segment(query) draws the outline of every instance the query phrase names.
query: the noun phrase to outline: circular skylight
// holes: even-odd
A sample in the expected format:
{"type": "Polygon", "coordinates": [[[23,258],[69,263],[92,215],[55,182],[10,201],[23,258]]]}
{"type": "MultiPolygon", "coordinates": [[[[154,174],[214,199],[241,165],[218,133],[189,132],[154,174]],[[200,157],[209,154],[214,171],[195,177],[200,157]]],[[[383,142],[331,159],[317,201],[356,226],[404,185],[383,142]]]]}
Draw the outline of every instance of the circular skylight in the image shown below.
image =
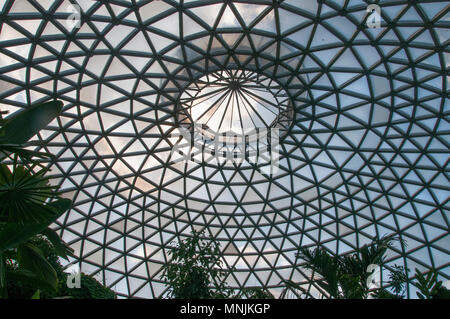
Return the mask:
{"type": "Polygon", "coordinates": [[[243,133],[260,128],[267,129],[277,126],[279,118],[284,114],[289,113],[289,98],[284,90],[272,80],[264,76],[259,76],[255,73],[238,70],[227,70],[204,76],[187,87],[180,97],[181,108],[185,114],[185,119],[179,120],[181,126],[186,123],[205,126],[217,134],[230,133],[243,133]]]}
{"type": "MultiPolygon", "coordinates": [[[[351,252],[379,236],[396,234],[408,243],[389,250],[387,266],[403,265],[412,270],[436,268],[443,280],[449,279],[449,130],[449,1],[377,1],[378,10],[367,9],[371,2],[351,0],[333,1],[174,1],[7,0],[0,2],[1,18],[0,47],[0,110],[16,111],[33,103],[55,98],[64,101],[64,113],[34,139],[44,141],[44,149],[58,158],[48,164],[56,182],[75,205],[54,226],[74,250],[82,272],[93,274],[124,297],[153,298],[166,294],[166,287],[160,278],[162,265],[168,261],[168,244],[191,235],[191,230],[202,230],[221,244],[225,266],[236,268],[226,279],[231,287],[266,287],[277,296],[283,290],[282,279],[294,280],[316,295],[319,289],[296,256],[299,246],[321,246],[336,255],[351,252]],[[277,157],[269,157],[272,169],[247,156],[237,160],[198,148],[189,159],[180,155],[180,127],[205,137],[226,135],[227,148],[235,155],[234,141],[248,131],[280,129],[279,135],[268,133],[264,138],[266,150],[277,150],[277,157]],[[267,136],[278,136],[277,144],[267,136]]],[[[413,285],[408,286],[408,296],[415,296],[413,285]]]]}

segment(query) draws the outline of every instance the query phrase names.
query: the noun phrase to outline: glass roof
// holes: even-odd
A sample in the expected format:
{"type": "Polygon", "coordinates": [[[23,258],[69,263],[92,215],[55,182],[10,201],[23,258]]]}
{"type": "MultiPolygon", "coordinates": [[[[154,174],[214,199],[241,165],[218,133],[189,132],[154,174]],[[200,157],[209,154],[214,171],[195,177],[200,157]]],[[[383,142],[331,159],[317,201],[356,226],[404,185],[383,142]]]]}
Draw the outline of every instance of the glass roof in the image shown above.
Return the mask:
{"type": "Polygon", "coordinates": [[[179,98],[180,107],[185,111],[181,112],[189,121],[198,125],[205,125],[213,131],[219,134],[231,132],[243,132],[260,128],[269,128],[275,125],[280,114],[290,109],[287,94],[280,86],[266,77],[262,78],[255,73],[239,70],[226,70],[202,77],[186,88],[179,98]]]}
{"type": "MultiPolygon", "coordinates": [[[[231,287],[264,286],[277,296],[283,288],[282,279],[292,279],[316,294],[318,288],[295,255],[299,246],[322,246],[334,254],[348,253],[378,237],[397,233],[408,245],[394,247],[388,254],[388,267],[396,264],[421,270],[435,267],[444,281],[450,279],[449,190],[449,53],[450,17],[448,1],[376,1],[380,9],[380,25],[371,26],[375,13],[366,10],[371,1],[346,0],[324,1],[219,1],[175,0],[153,1],[123,0],[103,1],[81,0],[0,0],[0,109],[14,111],[53,97],[65,102],[64,113],[34,138],[45,142],[45,150],[58,156],[50,165],[52,175],[67,197],[74,200],[74,206],[54,226],[80,257],[76,262],[83,272],[93,274],[123,297],[154,298],[165,294],[166,287],[160,278],[169,242],[190,236],[191,230],[202,230],[221,244],[225,265],[237,268],[226,279],[231,287]],[[196,121],[208,114],[208,105],[216,105],[216,119],[209,119],[209,127],[216,130],[268,127],[280,119],[286,132],[280,136],[278,170],[270,175],[248,160],[225,165],[222,160],[175,161],[172,154],[181,112],[196,121]],[[230,115],[233,111],[246,113],[240,118],[230,115]]],[[[409,285],[409,296],[415,296],[413,285],[409,285]]]]}

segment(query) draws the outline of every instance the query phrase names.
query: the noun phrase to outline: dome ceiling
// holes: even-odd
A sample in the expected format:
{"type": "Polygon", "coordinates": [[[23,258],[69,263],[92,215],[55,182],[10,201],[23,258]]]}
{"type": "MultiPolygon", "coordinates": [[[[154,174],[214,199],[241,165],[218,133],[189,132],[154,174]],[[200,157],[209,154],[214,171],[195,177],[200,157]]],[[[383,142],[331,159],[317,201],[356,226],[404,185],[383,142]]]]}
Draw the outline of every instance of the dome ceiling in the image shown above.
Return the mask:
{"type": "Polygon", "coordinates": [[[443,279],[450,279],[449,188],[449,10],[448,1],[380,1],[381,27],[368,28],[367,2],[354,0],[328,1],[197,1],[189,0],[141,1],[129,0],[99,1],[6,0],[1,2],[0,65],[0,110],[16,111],[29,104],[54,98],[64,101],[64,113],[34,139],[45,141],[45,149],[58,157],[49,164],[56,182],[75,205],[54,226],[75,250],[82,272],[94,274],[124,297],[154,298],[164,294],[166,287],[160,279],[161,266],[168,260],[166,246],[198,229],[221,244],[225,265],[236,268],[227,280],[231,287],[265,286],[278,295],[284,278],[300,282],[314,293],[317,288],[295,255],[299,246],[322,246],[334,254],[349,252],[383,235],[397,234],[408,243],[406,247],[396,246],[388,254],[388,266],[396,264],[418,269],[437,268],[443,279]],[[191,161],[180,160],[172,151],[180,139],[176,135],[180,121],[191,119],[223,133],[231,128],[281,127],[278,168],[272,175],[251,161],[229,161],[221,157],[206,159],[198,152],[191,161]],[[208,113],[208,106],[215,105],[216,111],[208,113]],[[237,119],[232,111],[245,114],[237,119]]]}

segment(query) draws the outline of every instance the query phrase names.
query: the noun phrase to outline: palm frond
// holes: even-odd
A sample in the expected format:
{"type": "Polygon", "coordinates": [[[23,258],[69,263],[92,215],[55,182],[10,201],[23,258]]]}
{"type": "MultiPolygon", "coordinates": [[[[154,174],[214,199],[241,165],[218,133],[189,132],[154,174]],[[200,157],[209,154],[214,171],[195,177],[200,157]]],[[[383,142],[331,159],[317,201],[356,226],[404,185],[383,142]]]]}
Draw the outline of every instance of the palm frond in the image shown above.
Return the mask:
{"type": "Polygon", "coordinates": [[[384,236],[379,239],[375,239],[372,243],[362,246],[358,251],[358,257],[362,265],[366,270],[369,265],[374,264],[380,265],[384,264],[385,259],[387,250],[392,247],[392,246],[395,241],[400,241],[404,245],[406,243],[397,237],[391,236],[384,236]]]}
{"type": "Polygon", "coordinates": [[[305,297],[309,298],[314,299],[314,298],[307,289],[303,288],[301,285],[290,280],[286,280],[282,281],[285,285],[285,287],[280,297],[280,299],[282,299],[286,297],[288,291],[295,295],[297,298],[302,299],[305,297]]]}
{"type": "Polygon", "coordinates": [[[38,223],[46,220],[54,214],[53,210],[45,203],[50,199],[54,198],[59,195],[54,186],[50,186],[49,179],[43,176],[45,170],[34,172],[20,165],[14,165],[12,170],[5,164],[0,164],[0,221],[5,222],[9,222],[22,224],[31,223],[38,223]]]}
{"type": "Polygon", "coordinates": [[[304,267],[312,270],[318,273],[323,279],[317,282],[323,290],[324,289],[332,298],[340,298],[339,289],[338,278],[339,266],[338,259],[328,254],[325,250],[321,248],[317,248],[313,250],[303,247],[301,247],[298,256],[307,262],[304,267]]]}
{"type": "Polygon", "coordinates": [[[24,149],[26,147],[36,145],[36,142],[27,142],[34,136],[61,113],[64,104],[60,101],[52,101],[31,106],[22,111],[16,112],[5,119],[3,119],[1,115],[7,112],[0,112],[0,162],[13,154],[19,156],[23,162],[29,162],[41,166],[38,160],[32,159],[36,157],[41,159],[54,157],[51,154],[24,149]]]}

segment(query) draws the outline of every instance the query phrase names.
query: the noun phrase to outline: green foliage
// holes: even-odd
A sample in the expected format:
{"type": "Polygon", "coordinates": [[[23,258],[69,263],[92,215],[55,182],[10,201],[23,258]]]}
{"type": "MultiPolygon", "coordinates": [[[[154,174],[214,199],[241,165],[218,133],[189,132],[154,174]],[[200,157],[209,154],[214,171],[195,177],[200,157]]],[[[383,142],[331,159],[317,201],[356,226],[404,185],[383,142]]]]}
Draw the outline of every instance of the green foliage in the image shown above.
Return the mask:
{"type": "Polygon", "coordinates": [[[169,297],[177,299],[199,299],[226,298],[230,296],[230,292],[222,280],[226,273],[222,268],[222,262],[220,256],[219,244],[213,241],[207,241],[200,238],[203,234],[194,232],[192,237],[186,239],[171,247],[169,253],[171,258],[170,262],[163,266],[162,279],[168,282],[169,290],[169,297]],[[210,289],[210,284],[215,287],[210,289]]]}
{"type": "Polygon", "coordinates": [[[35,105],[14,114],[5,119],[1,117],[2,114],[6,114],[6,112],[0,112],[0,139],[0,161],[12,154],[19,156],[25,162],[30,162],[39,165],[37,161],[32,159],[33,157],[42,158],[52,157],[52,155],[47,153],[36,152],[25,149],[28,146],[37,145],[28,141],[41,130],[45,128],[49,123],[61,113],[63,105],[62,101],[53,101],[35,105]]]}
{"type": "Polygon", "coordinates": [[[56,245],[58,254],[65,258],[73,253],[48,226],[69,209],[71,205],[70,200],[59,197],[57,192],[50,186],[48,180],[40,172],[36,174],[15,162],[12,166],[12,172],[6,164],[0,164],[0,255],[5,256],[12,253],[16,253],[14,261],[15,267],[7,269],[4,265],[5,261],[4,257],[0,261],[3,265],[0,275],[0,289],[2,297],[6,297],[5,277],[20,281],[31,282],[38,288],[46,290],[56,290],[57,278],[55,270],[46,260],[41,250],[30,242],[33,237],[39,234],[46,236],[56,245]]]}
{"type": "Polygon", "coordinates": [[[17,261],[20,269],[26,270],[30,272],[36,279],[45,279],[45,283],[52,289],[56,289],[58,280],[56,272],[53,268],[50,263],[48,263],[40,249],[29,243],[27,243],[22,245],[18,248],[17,261]]]}
{"type": "MultiPolygon", "coordinates": [[[[8,296],[8,283],[16,282],[26,291],[28,287],[32,287],[34,293],[39,289],[54,292],[57,288],[58,280],[57,272],[47,259],[43,251],[32,242],[34,237],[40,234],[47,237],[53,243],[58,255],[65,258],[72,253],[55,232],[47,227],[70,208],[71,204],[70,200],[62,198],[55,188],[50,185],[49,179],[44,176],[46,169],[35,170],[36,166],[42,166],[40,162],[32,158],[52,157],[48,154],[29,151],[24,148],[33,145],[27,141],[51,122],[62,111],[62,102],[54,101],[38,105],[32,106],[5,119],[1,117],[6,112],[0,112],[0,162],[7,158],[11,159],[12,163],[0,163],[0,297],[4,298],[8,296]],[[18,164],[19,157],[28,166],[18,164]]],[[[43,297],[39,290],[39,298],[43,297]]]]}
{"type": "Polygon", "coordinates": [[[43,177],[45,170],[34,172],[15,162],[11,170],[6,164],[0,164],[0,221],[4,222],[17,223],[24,225],[30,223],[41,223],[45,222],[55,214],[51,206],[46,205],[45,201],[54,196],[59,195],[55,191],[55,187],[50,186],[48,178],[43,177]]]}
{"type": "MultiPolygon", "coordinates": [[[[56,287],[48,284],[46,280],[42,280],[38,275],[33,272],[20,267],[18,259],[18,249],[9,250],[8,257],[9,262],[6,265],[8,270],[7,283],[7,287],[8,297],[12,299],[27,299],[31,297],[36,290],[40,290],[40,299],[53,298],[56,294],[56,287]]],[[[52,245],[43,235],[38,235],[28,240],[28,244],[32,245],[40,251],[40,257],[36,258],[39,260],[43,257],[55,272],[58,281],[63,278],[64,274],[62,265],[61,265],[52,245]]]]}
{"type": "Polygon", "coordinates": [[[389,275],[389,284],[392,288],[393,291],[396,296],[404,297],[406,288],[405,285],[408,279],[407,272],[410,270],[404,268],[403,266],[394,265],[389,275]]]}
{"type": "Polygon", "coordinates": [[[61,113],[63,105],[62,101],[49,101],[51,102],[42,103],[33,105],[2,120],[2,134],[0,137],[0,142],[10,144],[24,144],[32,137],[37,134],[40,130],[44,129],[47,125],[61,113]]]}
{"type": "Polygon", "coordinates": [[[339,272],[338,278],[339,286],[342,290],[342,293],[336,298],[355,299],[361,299],[367,297],[368,290],[363,278],[364,278],[363,273],[360,275],[343,273],[339,272]]]}
{"type": "MultiPolygon", "coordinates": [[[[10,249],[16,248],[23,244],[30,238],[37,234],[42,233],[49,237],[55,244],[60,243],[59,237],[47,227],[71,207],[71,200],[58,197],[59,193],[54,188],[49,186],[48,178],[44,177],[42,170],[37,173],[27,169],[23,166],[14,163],[12,166],[12,172],[6,164],[0,164],[0,252],[10,249]]],[[[61,244],[58,244],[58,250],[63,257],[67,258],[68,248],[61,244]]]]}
{"type": "Polygon", "coordinates": [[[303,247],[300,250],[299,257],[303,258],[307,263],[304,267],[314,271],[321,275],[322,279],[317,282],[320,287],[329,293],[332,298],[340,298],[339,287],[338,274],[339,263],[338,258],[329,254],[322,248],[318,248],[314,250],[310,250],[303,247]]]}
{"type": "Polygon", "coordinates": [[[420,290],[417,292],[417,296],[421,299],[450,299],[450,290],[449,290],[442,286],[442,281],[437,280],[438,275],[437,270],[431,269],[426,276],[417,269],[415,274],[416,280],[415,286],[420,290]]]}
{"type": "Polygon", "coordinates": [[[285,285],[285,287],[282,292],[280,296],[280,299],[285,299],[288,294],[289,293],[293,294],[296,298],[301,299],[314,299],[314,297],[310,294],[308,290],[303,287],[299,284],[291,280],[284,280],[282,281],[285,285]]]}
{"type": "Polygon", "coordinates": [[[9,158],[13,164],[0,163],[0,297],[42,299],[69,296],[75,298],[115,298],[115,293],[100,284],[92,277],[82,274],[80,289],[68,289],[66,284],[67,278],[59,261],[58,256],[68,260],[68,256],[73,256],[72,251],[60,238],[57,233],[48,227],[52,223],[70,208],[72,202],[61,197],[55,187],[50,186],[50,180],[44,176],[46,169],[34,170],[38,166],[42,167],[41,163],[33,158],[41,158],[52,157],[51,154],[35,152],[24,148],[37,144],[28,142],[28,140],[49,124],[54,118],[60,114],[63,106],[60,101],[53,101],[29,107],[25,110],[14,114],[6,119],[1,118],[5,112],[0,112],[0,161],[9,158]],[[18,158],[28,166],[18,165],[18,158]]]}
{"type": "MultiPolygon", "coordinates": [[[[353,254],[344,256],[333,256],[322,248],[318,248],[311,250],[304,248],[300,249],[299,257],[302,257],[307,263],[304,267],[312,270],[321,276],[317,283],[325,292],[327,297],[339,299],[356,299],[372,297],[378,299],[404,299],[406,292],[406,283],[408,280],[408,270],[402,266],[394,265],[389,271],[389,278],[388,285],[391,291],[384,288],[380,288],[373,290],[369,289],[367,281],[370,275],[368,271],[370,265],[376,265],[383,266],[387,250],[391,245],[393,241],[398,239],[386,237],[364,246],[353,254]]],[[[442,286],[442,282],[437,281],[437,272],[433,269],[425,276],[416,269],[416,285],[419,290],[416,295],[421,299],[442,298],[450,298],[450,291],[442,286]]],[[[299,285],[290,281],[286,281],[286,290],[290,290],[300,298],[304,296],[311,298],[313,297],[303,288],[299,285]]]]}
{"type": "Polygon", "coordinates": [[[405,285],[408,279],[407,272],[410,271],[402,266],[394,265],[392,270],[390,271],[388,285],[392,288],[392,293],[384,288],[380,288],[372,292],[372,297],[376,299],[402,299],[405,297],[406,289],[405,285]]]}
{"type": "Polygon", "coordinates": [[[67,298],[74,299],[115,299],[116,295],[112,290],[104,286],[92,277],[82,273],[81,276],[81,288],[67,288],[67,282],[68,274],[64,272],[63,267],[60,262],[58,256],[52,243],[43,236],[39,235],[32,238],[29,242],[41,251],[42,255],[55,271],[57,278],[57,285],[56,289],[50,286],[45,285],[32,279],[34,272],[28,272],[28,277],[20,277],[20,271],[17,271],[19,264],[13,260],[17,260],[17,252],[14,251],[8,255],[12,261],[7,264],[8,269],[13,270],[12,275],[7,277],[7,287],[8,297],[12,299],[27,299],[32,298],[35,293],[39,290],[39,299],[67,298]]]}
{"type": "Polygon", "coordinates": [[[374,299],[402,299],[403,297],[392,293],[384,288],[380,288],[373,292],[372,295],[374,299]]]}
{"type": "Polygon", "coordinates": [[[56,255],[61,257],[67,260],[69,260],[68,256],[76,257],[73,254],[73,250],[62,242],[59,236],[55,231],[50,228],[46,228],[40,233],[44,236],[50,241],[53,247],[53,249],[56,255]]]}
{"type": "Polygon", "coordinates": [[[442,286],[438,288],[437,289],[433,295],[432,294],[432,299],[450,299],[450,290],[445,287],[442,286]]]}
{"type": "Polygon", "coordinates": [[[227,298],[240,299],[272,299],[275,297],[268,291],[261,288],[245,288],[236,294],[224,283],[224,279],[227,273],[222,267],[220,247],[215,241],[209,241],[202,239],[203,233],[194,232],[192,237],[186,239],[170,247],[169,255],[171,258],[170,262],[163,266],[162,279],[168,282],[169,290],[169,297],[177,299],[223,299],[227,298]]]}
{"type": "MultiPolygon", "coordinates": [[[[370,244],[365,245],[351,255],[339,256],[333,256],[324,249],[319,247],[313,250],[301,247],[298,256],[305,260],[306,264],[304,267],[313,271],[319,275],[317,283],[320,288],[325,292],[328,298],[339,299],[358,299],[367,298],[371,292],[367,282],[371,273],[367,272],[371,265],[381,265],[384,263],[386,251],[397,238],[385,237],[381,239],[375,240],[370,244]]],[[[403,268],[397,267],[391,272],[390,277],[393,288],[396,296],[404,291],[404,283],[407,278],[404,274],[403,268]]],[[[312,297],[301,286],[291,282],[286,282],[288,288],[296,294],[299,292],[307,297],[312,297]]],[[[383,290],[379,292],[382,296],[388,297],[389,292],[383,290]]]]}

